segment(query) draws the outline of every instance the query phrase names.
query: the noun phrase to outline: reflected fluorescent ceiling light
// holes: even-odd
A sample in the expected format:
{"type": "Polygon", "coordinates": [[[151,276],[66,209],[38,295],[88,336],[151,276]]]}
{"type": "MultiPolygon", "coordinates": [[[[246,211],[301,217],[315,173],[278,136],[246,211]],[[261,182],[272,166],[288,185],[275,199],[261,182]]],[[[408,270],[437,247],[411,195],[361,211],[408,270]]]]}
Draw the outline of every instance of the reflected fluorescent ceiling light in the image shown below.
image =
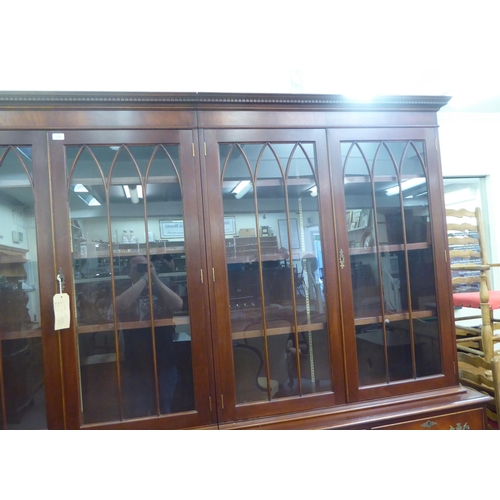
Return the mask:
{"type": "MultiPolygon", "coordinates": [[[[423,184],[426,182],[426,178],[412,178],[414,179],[409,179],[401,183],[401,190],[403,191],[423,184]]],[[[387,196],[392,196],[400,193],[400,187],[397,185],[385,190],[387,196]]]]}
{"type": "Polygon", "coordinates": [[[78,194],[79,198],[85,202],[88,206],[100,206],[101,204],[95,197],[89,194],[90,195],[82,195],[78,194]]]}
{"type": "Polygon", "coordinates": [[[131,199],[132,203],[136,204],[139,203],[139,199],[143,199],[143,190],[142,185],[131,186],[127,185],[123,185],[123,188],[126,198],[131,199]]]}
{"type": "Polygon", "coordinates": [[[236,199],[239,199],[243,197],[252,187],[251,181],[247,180],[243,180],[245,181],[240,181],[232,191],[232,194],[234,194],[236,199]]]}
{"type": "Polygon", "coordinates": [[[318,192],[317,191],[317,187],[316,185],[312,187],[308,190],[311,196],[313,197],[317,197],[318,192]]]}
{"type": "Polygon", "coordinates": [[[90,192],[89,191],[83,184],[76,184],[70,187],[76,194],[77,192],[78,197],[83,201],[89,206],[100,206],[101,204],[94,196],[90,194],[85,194],[90,192]]]}

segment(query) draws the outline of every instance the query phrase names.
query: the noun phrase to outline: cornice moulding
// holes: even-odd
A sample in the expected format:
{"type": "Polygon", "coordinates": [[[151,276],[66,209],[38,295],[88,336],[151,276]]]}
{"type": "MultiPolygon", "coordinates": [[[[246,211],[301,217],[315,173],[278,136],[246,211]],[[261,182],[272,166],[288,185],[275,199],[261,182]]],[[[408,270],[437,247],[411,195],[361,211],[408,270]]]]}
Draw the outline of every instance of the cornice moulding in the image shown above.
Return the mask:
{"type": "Polygon", "coordinates": [[[376,111],[383,110],[416,110],[436,112],[448,103],[450,96],[378,96],[369,100],[358,100],[340,95],[314,94],[252,94],[230,93],[152,93],[130,92],[70,92],[0,91],[0,109],[24,108],[37,109],[86,108],[94,109],[113,108],[170,108],[209,109],[213,108],[256,109],[307,109],[376,111]]]}

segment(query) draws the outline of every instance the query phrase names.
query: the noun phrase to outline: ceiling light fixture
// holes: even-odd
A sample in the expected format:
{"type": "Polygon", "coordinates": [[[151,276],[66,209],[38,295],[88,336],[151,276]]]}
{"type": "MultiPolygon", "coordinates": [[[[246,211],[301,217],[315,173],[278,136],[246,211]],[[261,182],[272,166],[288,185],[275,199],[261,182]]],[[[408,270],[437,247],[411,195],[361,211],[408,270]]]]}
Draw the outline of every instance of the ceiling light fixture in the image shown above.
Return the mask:
{"type": "Polygon", "coordinates": [[[85,192],[89,192],[87,188],[82,184],[77,184],[73,186],[73,191],[77,193],[85,192]]]}
{"type": "Polygon", "coordinates": [[[309,192],[312,197],[317,197],[318,193],[317,190],[317,186],[315,185],[307,190],[309,191],[309,192]]]}
{"type": "MultiPolygon", "coordinates": [[[[403,191],[423,184],[426,182],[426,178],[419,177],[418,178],[414,178],[406,180],[401,183],[401,190],[403,191]]],[[[385,190],[387,196],[392,196],[400,193],[400,189],[399,185],[397,185],[385,190]]]]}
{"type": "Polygon", "coordinates": [[[240,181],[232,191],[232,194],[234,194],[236,199],[239,199],[243,197],[252,187],[251,181],[249,180],[243,180],[245,181],[240,181]]]}
{"type": "Polygon", "coordinates": [[[89,206],[100,206],[101,204],[95,197],[89,194],[90,195],[82,195],[78,194],[79,198],[83,201],[89,206]]]}
{"type": "Polygon", "coordinates": [[[143,192],[142,185],[131,186],[127,185],[122,185],[126,198],[131,199],[132,203],[136,204],[139,203],[139,199],[143,199],[143,192]]]}

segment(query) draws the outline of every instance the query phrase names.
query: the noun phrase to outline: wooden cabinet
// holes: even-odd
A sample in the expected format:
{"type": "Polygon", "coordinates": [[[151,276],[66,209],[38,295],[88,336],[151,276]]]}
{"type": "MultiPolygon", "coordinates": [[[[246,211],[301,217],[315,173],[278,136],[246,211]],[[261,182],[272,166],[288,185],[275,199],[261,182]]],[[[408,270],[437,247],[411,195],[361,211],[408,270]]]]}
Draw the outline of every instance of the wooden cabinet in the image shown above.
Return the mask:
{"type": "Polygon", "coordinates": [[[26,250],[7,247],[2,245],[0,249],[0,341],[2,345],[0,351],[1,358],[0,363],[4,377],[2,384],[5,404],[5,420],[10,423],[18,423],[21,417],[29,406],[33,404],[34,395],[43,383],[43,375],[41,341],[37,334],[38,323],[36,314],[30,313],[28,306],[30,296],[36,289],[26,284],[27,273],[25,266],[28,262],[26,258],[26,250]]]}
{"type": "Polygon", "coordinates": [[[485,421],[483,409],[477,408],[472,410],[461,411],[448,413],[431,418],[425,418],[375,427],[372,429],[401,430],[479,430],[484,429],[485,421]]]}
{"type": "MultiPolygon", "coordinates": [[[[3,93],[0,97],[0,129],[25,128],[46,137],[46,147],[32,148],[39,159],[38,174],[50,179],[53,237],[38,241],[39,252],[49,251],[54,263],[40,273],[41,286],[56,285],[55,276],[61,269],[72,304],[71,329],[58,333],[58,348],[52,343],[50,321],[42,329],[46,363],[57,360],[64,384],[46,369],[46,381],[65,404],[53,404],[51,428],[373,428],[429,419],[452,426],[458,423],[481,429],[487,397],[458,385],[439,158],[436,113],[448,100],[443,97],[389,97],[362,104],[339,96],[298,96],[191,94],[99,94],[3,93]]],[[[51,209],[41,194],[37,200],[39,210],[51,209]]],[[[8,144],[16,144],[16,133],[10,132],[8,144]]],[[[42,306],[50,318],[51,312],[44,297],[42,306]]]]}

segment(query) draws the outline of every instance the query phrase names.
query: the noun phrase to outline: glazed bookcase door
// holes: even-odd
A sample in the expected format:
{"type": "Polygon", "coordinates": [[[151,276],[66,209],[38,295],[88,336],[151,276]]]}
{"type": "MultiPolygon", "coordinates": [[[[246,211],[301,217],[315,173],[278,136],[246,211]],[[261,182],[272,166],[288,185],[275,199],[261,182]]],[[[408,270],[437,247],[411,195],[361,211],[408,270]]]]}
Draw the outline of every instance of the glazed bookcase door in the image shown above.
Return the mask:
{"type": "Polygon", "coordinates": [[[200,184],[193,154],[193,135],[191,131],[90,131],[60,133],[49,137],[54,185],[60,203],[55,228],[58,244],[57,261],[65,276],[66,288],[72,299],[72,324],[64,339],[64,353],[68,427],[114,427],[167,428],[190,427],[211,424],[214,418],[210,409],[210,351],[206,334],[205,288],[200,278],[204,245],[200,237],[200,184]]]}
{"type": "Polygon", "coordinates": [[[53,332],[52,297],[55,291],[53,270],[50,201],[45,134],[28,132],[0,132],[0,369],[0,429],[15,430],[26,430],[60,428],[63,424],[58,335],[53,332]]]}
{"type": "Polygon", "coordinates": [[[440,168],[436,156],[434,130],[419,130],[366,132],[360,131],[331,132],[333,177],[341,182],[334,183],[337,211],[345,211],[345,219],[339,220],[339,245],[344,256],[341,265],[342,283],[351,283],[342,295],[344,315],[344,337],[348,363],[348,385],[352,401],[397,394],[444,385],[451,381],[453,353],[451,344],[445,343],[443,333],[449,326],[450,318],[442,315],[442,298],[439,291],[447,288],[447,268],[441,222],[442,198],[438,176],[440,168]]]}
{"type": "Polygon", "coordinates": [[[307,409],[344,400],[342,367],[338,330],[338,295],[327,292],[328,286],[336,287],[336,274],[324,252],[325,248],[334,248],[332,225],[325,223],[324,213],[331,214],[331,202],[325,132],[316,130],[279,132],[262,130],[240,131],[218,131],[206,130],[203,137],[207,151],[205,170],[206,198],[208,206],[211,259],[213,263],[212,290],[212,307],[218,355],[218,401],[222,421],[276,414],[294,409],[307,409]]]}

